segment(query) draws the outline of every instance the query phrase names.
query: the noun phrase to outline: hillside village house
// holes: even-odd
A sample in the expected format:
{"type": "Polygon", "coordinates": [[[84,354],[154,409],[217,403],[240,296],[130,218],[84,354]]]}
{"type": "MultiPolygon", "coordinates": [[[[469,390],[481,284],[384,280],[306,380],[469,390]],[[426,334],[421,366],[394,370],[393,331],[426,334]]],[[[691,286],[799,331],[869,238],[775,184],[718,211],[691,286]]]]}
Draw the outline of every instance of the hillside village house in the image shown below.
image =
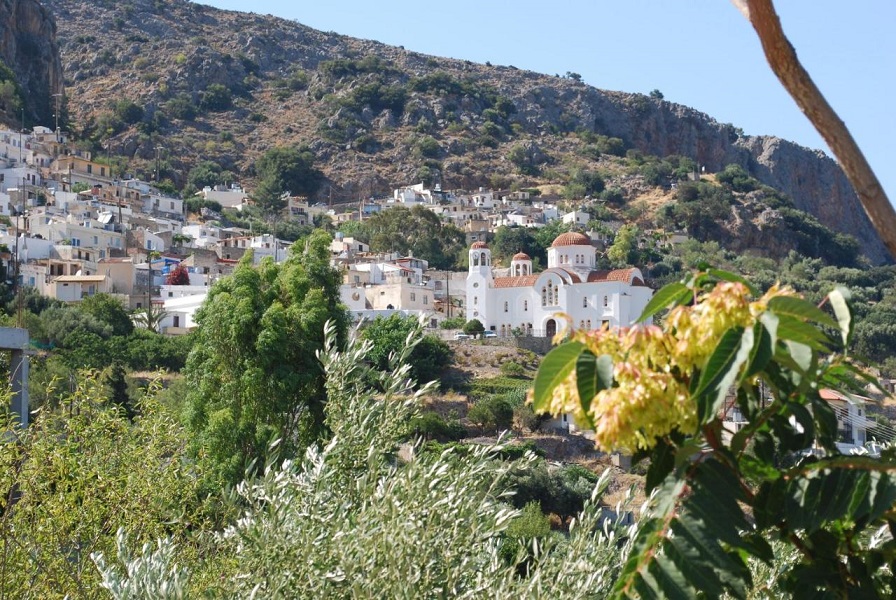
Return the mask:
{"type": "Polygon", "coordinates": [[[502,337],[518,333],[540,337],[552,337],[564,324],[558,313],[569,315],[572,327],[592,329],[604,326],[616,327],[629,325],[635,321],[649,301],[653,292],[644,282],[644,278],[638,268],[603,271],[595,270],[596,252],[588,237],[579,233],[565,233],[558,236],[548,250],[548,269],[538,274],[533,273],[531,257],[521,252],[511,260],[509,277],[494,277],[490,250],[485,242],[474,242],[469,251],[469,270],[466,289],[466,313],[468,318],[479,320],[486,328],[502,337]]]}

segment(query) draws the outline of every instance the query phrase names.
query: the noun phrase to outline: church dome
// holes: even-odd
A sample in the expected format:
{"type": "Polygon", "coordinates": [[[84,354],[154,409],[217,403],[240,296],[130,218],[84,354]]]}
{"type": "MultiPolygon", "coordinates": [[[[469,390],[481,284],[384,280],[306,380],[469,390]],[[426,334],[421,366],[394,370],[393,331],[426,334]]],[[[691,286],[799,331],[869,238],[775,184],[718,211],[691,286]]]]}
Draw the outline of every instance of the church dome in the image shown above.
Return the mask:
{"type": "Polygon", "coordinates": [[[528,254],[521,252],[516,254],[512,257],[513,262],[514,261],[518,261],[519,260],[526,261],[531,260],[531,258],[528,254]]]}
{"type": "Polygon", "coordinates": [[[481,241],[476,241],[478,242],[473,243],[471,247],[471,249],[486,249],[489,247],[488,246],[485,242],[481,241]]]}
{"type": "Polygon", "coordinates": [[[591,240],[583,234],[575,232],[567,232],[558,236],[552,243],[551,247],[576,246],[583,246],[581,245],[590,246],[591,244],[591,240]]]}

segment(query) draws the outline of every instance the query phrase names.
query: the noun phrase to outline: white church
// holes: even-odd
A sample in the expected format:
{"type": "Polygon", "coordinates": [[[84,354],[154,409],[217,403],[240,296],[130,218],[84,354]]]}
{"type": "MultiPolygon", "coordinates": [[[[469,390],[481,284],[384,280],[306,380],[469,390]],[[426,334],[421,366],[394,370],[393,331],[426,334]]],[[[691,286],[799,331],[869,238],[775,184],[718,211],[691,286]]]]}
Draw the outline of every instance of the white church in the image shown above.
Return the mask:
{"type": "Polygon", "coordinates": [[[538,337],[551,337],[564,326],[564,319],[556,313],[568,314],[575,328],[597,329],[608,323],[609,327],[628,326],[639,317],[654,292],[646,285],[640,269],[631,268],[606,271],[596,270],[596,251],[588,237],[580,233],[568,232],[558,236],[548,250],[548,268],[540,273],[533,273],[531,257],[521,252],[512,257],[509,276],[496,278],[492,273],[491,254],[486,242],[474,242],[469,251],[469,272],[466,285],[467,319],[478,319],[485,327],[500,336],[510,336],[515,332],[538,337]]]}

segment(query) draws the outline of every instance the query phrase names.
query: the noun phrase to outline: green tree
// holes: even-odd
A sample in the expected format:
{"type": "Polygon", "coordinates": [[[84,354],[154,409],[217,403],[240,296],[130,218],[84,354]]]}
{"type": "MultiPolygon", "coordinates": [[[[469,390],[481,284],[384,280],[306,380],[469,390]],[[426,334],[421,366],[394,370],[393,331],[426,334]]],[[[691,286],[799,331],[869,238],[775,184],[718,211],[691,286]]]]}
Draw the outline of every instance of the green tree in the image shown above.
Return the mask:
{"type": "MultiPolygon", "coordinates": [[[[374,368],[382,371],[391,370],[393,362],[407,343],[408,337],[418,326],[416,320],[397,313],[386,317],[378,317],[363,329],[362,338],[370,340],[372,346],[368,358],[374,368]]],[[[410,375],[419,385],[438,379],[453,361],[453,351],[446,343],[433,335],[425,335],[414,348],[409,357],[410,375]]]]}
{"type": "Polygon", "coordinates": [[[607,256],[614,266],[620,267],[632,265],[637,261],[638,242],[639,230],[636,225],[623,225],[617,233],[613,243],[607,251],[607,256]]]}
{"type": "Polygon", "coordinates": [[[190,387],[185,416],[194,454],[218,479],[210,485],[239,482],[250,461],[263,459],[270,443],[278,438],[280,456],[289,457],[323,435],[325,397],[323,372],[316,355],[323,347],[324,323],[333,322],[340,342],[344,341],[348,324],[347,312],[339,302],[340,274],[330,267],[329,235],[316,230],[305,243],[294,244],[286,261],[279,265],[266,258],[259,267],[253,267],[250,253],[244,257],[232,275],[217,282],[195,317],[199,326],[185,372],[190,387]]]}
{"type": "Polygon", "coordinates": [[[426,260],[431,268],[444,269],[455,266],[457,258],[465,246],[465,239],[462,231],[450,224],[443,223],[434,212],[422,206],[415,206],[410,209],[400,206],[374,214],[364,223],[372,252],[396,252],[426,260]]]}
{"type": "MultiPolygon", "coordinates": [[[[91,552],[115,553],[117,529],[125,528],[135,544],[154,543],[157,538],[168,537],[183,550],[179,558],[189,565],[198,545],[190,532],[211,528],[197,485],[201,467],[191,462],[185,454],[186,436],[181,426],[161,409],[150,390],[140,401],[141,412],[132,422],[109,404],[108,390],[94,376],[85,377],[72,393],[67,390],[62,402],[68,411],[46,411],[26,430],[18,431],[15,442],[7,440],[0,444],[0,489],[5,490],[0,500],[0,556],[0,597],[92,598],[101,596],[100,574],[90,562],[91,552]]],[[[5,416],[1,417],[0,430],[9,431],[5,416]]]]}
{"type": "Polygon", "coordinates": [[[285,192],[294,195],[314,196],[324,179],[323,173],[314,167],[315,157],[312,151],[306,147],[297,148],[289,147],[276,147],[268,150],[255,162],[255,171],[258,178],[258,184],[254,197],[261,206],[268,209],[279,210],[285,205],[282,197],[285,192]]]}
{"type": "Polygon", "coordinates": [[[546,258],[545,249],[538,244],[530,228],[501,226],[495,232],[494,239],[489,243],[494,259],[501,261],[508,266],[511,259],[516,253],[524,252],[534,259],[538,259],[541,264],[546,264],[546,258]]]}
{"type": "Polygon", "coordinates": [[[111,327],[112,335],[121,336],[129,335],[134,329],[130,316],[121,301],[107,294],[98,294],[85,298],[80,304],[80,310],[92,316],[111,327]]]}
{"type": "Polygon", "coordinates": [[[214,161],[204,160],[194,166],[190,171],[187,177],[187,183],[194,188],[201,191],[205,186],[212,187],[221,183],[221,177],[222,169],[220,165],[214,161]]]}
{"type": "Polygon", "coordinates": [[[485,330],[484,326],[480,320],[476,319],[471,319],[466,322],[463,327],[462,331],[468,335],[478,335],[484,332],[485,330]]]}
{"type": "Polygon", "coordinates": [[[140,121],[144,116],[144,109],[131,100],[125,99],[115,101],[112,105],[113,112],[117,119],[127,125],[131,125],[140,121]]]}
{"type": "Polygon", "coordinates": [[[41,313],[41,317],[47,337],[45,341],[51,345],[66,348],[72,348],[77,345],[74,340],[83,334],[92,334],[101,339],[105,339],[113,335],[113,326],[90,313],[82,310],[78,306],[50,307],[41,313]]]}

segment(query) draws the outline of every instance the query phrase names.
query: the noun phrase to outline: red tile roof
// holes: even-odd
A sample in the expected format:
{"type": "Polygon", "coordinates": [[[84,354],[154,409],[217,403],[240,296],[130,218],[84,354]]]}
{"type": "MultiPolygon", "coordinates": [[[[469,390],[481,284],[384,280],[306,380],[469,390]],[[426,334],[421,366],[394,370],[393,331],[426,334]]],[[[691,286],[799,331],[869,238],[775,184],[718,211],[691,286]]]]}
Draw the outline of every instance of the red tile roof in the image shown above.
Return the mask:
{"type": "Polygon", "coordinates": [[[576,232],[567,232],[557,236],[550,247],[574,246],[579,245],[591,245],[591,240],[583,234],[576,232]]]}
{"type": "Polygon", "coordinates": [[[536,280],[538,279],[538,275],[526,275],[528,276],[506,277],[499,277],[494,279],[494,287],[497,288],[524,287],[530,287],[535,284],[536,280]]]}
{"type": "Polygon", "coordinates": [[[630,284],[636,286],[644,286],[646,285],[641,278],[636,275],[636,269],[631,268],[627,269],[619,269],[608,271],[593,271],[589,273],[587,282],[613,281],[618,281],[630,284]]]}
{"type": "Polygon", "coordinates": [[[489,247],[488,246],[485,242],[481,241],[476,241],[478,242],[473,243],[471,247],[473,249],[486,249],[489,247]]]}

